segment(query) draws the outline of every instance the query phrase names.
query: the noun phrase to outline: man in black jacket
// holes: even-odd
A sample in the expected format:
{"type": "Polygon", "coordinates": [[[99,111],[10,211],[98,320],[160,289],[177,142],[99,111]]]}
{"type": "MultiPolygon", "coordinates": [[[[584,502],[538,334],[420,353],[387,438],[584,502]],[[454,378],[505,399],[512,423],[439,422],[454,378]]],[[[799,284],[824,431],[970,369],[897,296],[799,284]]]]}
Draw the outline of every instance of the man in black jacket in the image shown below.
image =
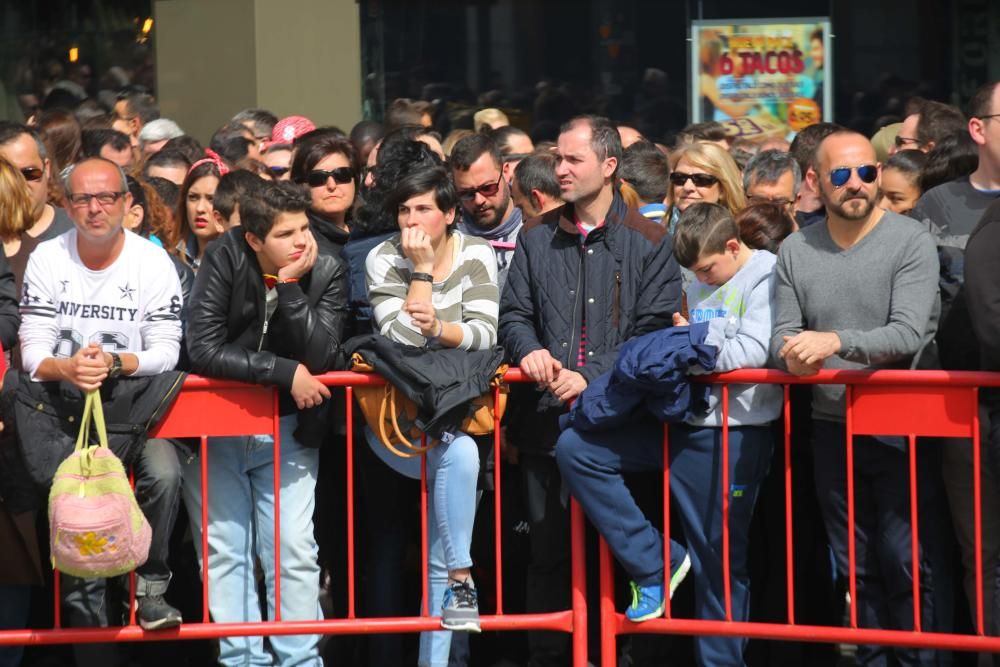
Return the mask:
{"type": "MultiPolygon", "coordinates": [[[[339,352],[347,304],[344,263],[337,257],[319,254],[306,213],[311,202],[308,192],[288,182],[264,183],[260,190],[240,201],[242,227],[231,229],[208,249],[193,290],[188,346],[193,371],[208,376],[277,386],[280,390],[281,536],[281,616],[283,620],[317,620],[322,618],[318,602],[320,577],[312,522],[320,443],[324,432],[321,412],[331,392],[312,376],[332,368],[339,352]]],[[[215,438],[208,449],[208,482],[210,610],[216,622],[260,621],[261,616],[254,575],[254,547],[267,576],[268,617],[274,619],[274,458],[272,435],[215,438]]],[[[280,664],[321,666],[316,635],[272,637],[269,642],[280,664]]],[[[261,637],[232,637],[220,640],[220,663],[271,664],[261,637]]],[[[200,465],[193,461],[184,468],[184,497],[193,525],[200,530],[201,490],[200,465]]]]}
{"type": "MultiPolygon", "coordinates": [[[[559,136],[556,173],[565,205],[523,225],[500,305],[500,338],[512,361],[537,384],[537,392],[522,392],[512,405],[507,438],[519,447],[531,536],[531,562],[526,580],[528,610],[538,612],[569,608],[569,556],[568,513],[560,498],[560,477],[551,451],[559,434],[557,418],[594,378],[611,368],[621,344],[627,339],[670,325],[672,313],[681,309],[681,278],[666,229],[627,207],[613,183],[622,155],[620,136],[608,119],[581,116],[564,125],[559,136]]],[[[563,636],[535,633],[529,639],[532,666],[561,663],[569,645],[563,636]]]]}

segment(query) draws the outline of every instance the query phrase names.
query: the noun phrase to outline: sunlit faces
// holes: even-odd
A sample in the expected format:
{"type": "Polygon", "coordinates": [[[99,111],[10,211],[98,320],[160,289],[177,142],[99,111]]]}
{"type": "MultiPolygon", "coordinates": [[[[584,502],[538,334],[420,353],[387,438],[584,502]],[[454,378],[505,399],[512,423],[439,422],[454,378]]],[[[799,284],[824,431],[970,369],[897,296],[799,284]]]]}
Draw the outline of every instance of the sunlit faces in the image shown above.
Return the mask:
{"type": "Polygon", "coordinates": [[[199,240],[207,241],[216,238],[224,231],[213,214],[213,203],[215,191],[218,185],[219,179],[213,175],[207,175],[195,180],[188,191],[185,203],[188,224],[191,231],[199,240]]]}
{"type": "Polygon", "coordinates": [[[273,225],[263,241],[248,231],[246,235],[248,243],[258,256],[258,261],[264,273],[277,274],[279,270],[299,259],[305,250],[311,234],[308,218],[304,212],[282,212],[277,215],[273,225]]]}
{"type": "Polygon", "coordinates": [[[435,248],[445,236],[449,225],[453,224],[457,210],[442,211],[438,208],[434,192],[430,191],[410,198],[400,204],[397,210],[397,221],[401,230],[409,228],[419,228],[430,237],[431,243],[435,248]]]}
{"type": "Polygon", "coordinates": [[[885,209],[896,213],[905,214],[912,210],[921,194],[917,180],[918,174],[906,174],[896,168],[883,168],[881,175],[881,192],[882,196],[879,202],[879,206],[885,209]]]}
{"type": "Polygon", "coordinates": [[[691,163],[683,156],[675,166],[671,175],[673,203],[681,213],[694,203],[719,203],[721,195],[721,186],[717,177],[691,163]],[[715,180],[711,184],[707,182],[715,180]],[[701,180],[700,184],[695,182],[701,180]]]}
{"type": "Polygon", "coordinates": [[[599,159],[591,144],[592,134],[590,126],[586,123],[578,123],[559,135],[557,145],[557,155],[558,159],[555,172],[559,182],[561,197],[565,202],[575,202],[597,195],[612,176],[617,166],[617,160],[613,158],[599,159]]]}
{"type": "Polygon", "coordinates": [[[926,152],[926,147],[921,146],[919,142],[916,138],[919,124],[919,114],[911,114],[905,118],[900,127],[894,142],[889,148],[889,154],[891,155],[901,150],[912,149],[922,150],[926,152]]]}
{"type": "Polygon", "coordinates": [[[262,155],[262,160],[271,173],[272,177],[276,180],[290,180],[290,169],[292,157],[292,153],[291,149],[282,149],[270,149],[262,155]]]}
{"type": "Polygon", "coordinates": [[[513,202],[516,207],[520,208],[525,218],[536,217],[540,212],[536,210],[529,195],[522,193],[520,187],[516,178],[511,183],[511,197],[513,202]]]}
{"type": "Polygon", "coordinates": [[[25,133],[0,147],[0,155],[15,167],[23,172],[30,169],[41,170],[43,176],[38,180],[26,179],[33,203],[33,217],[37,220],[41,217],[45,207],[48,193],[47,189],[49,177],[49,162],[41,159],[36,142],[30,135],[25,133]]]}
{"type": "Polygon", "coordinates": [[[773,183],[754,182],[746,191],[748,204],[753,204],[769,202],[789,209],[795,204],[794,181],[794,174],[790,171],[786,171],[773,183]]]}
{"type": "Polygon", "coordinates": [[[130,146],[119,150],[108,144],[102,146],[99,153],[101,157],[110,161],[127,170],[131,167],[133,160],[133,154],[130,146]]]}
{"type": "Polygon", "coordinates": [[[67,195],[69,199],[69,212],[81,237],[89,242],[103,244],[113,240],[122,227],[126,211],[131,207],[131,196],[125,189],[119,169],[105,162],[97,160],[89,160],[78,165],[71,173],[67,195]]]}
{"type": "Polygon", "coordinates": [[[822,142],[818,153],[820,169],[819,173],[810,172],[809,178],[817,181],[820,198],[830,214],[845,220],[866,220],[874,207],[879,195],[878,178],[874,179],[868,184],[861,177],[858,168],[878,164],[874,149],[868,140],[859,135],[849,134],[832,135],[822,142]],[[831,183],[831,171],[849,169],[849,178],[839,187],[831,183]]]}
{"type": "Polygon", "coordinates": [[[463,207],[479,226],[487,228],[495,227],[502,222],[510,207],[510,191],[505,179],[501,178],[501,170],[494,162],[489,152],[485,152],[474,161],[466,171],[456,169],[453,173],[454,182],[461,199],[463,207]]]}
{"type": "MultiPolygon", "coordinates": [[[[312,199],[312,210],[317,214],[326,219],[342,218],[354,202],[356,188],[354,179],[347,183],[339,183],[331,176],[320,186],[310,187],[312,199]]],[[[332,153],[321,160],[313,167],[311,171],[331,171],[341,168],[353,168],[348,157],[340,153],[332,153]]]]}
{"type": "Polygon", "coordinates": [[[737,273],[740,268],[739,260],[740,244],[737,239],[729,239],[723,252],[710,254],[703,253],[699,255],[698,260],[691,266],[686,268],[692,271],[700,282],[714,286],[721,286],[728,282],[737,273]]]}

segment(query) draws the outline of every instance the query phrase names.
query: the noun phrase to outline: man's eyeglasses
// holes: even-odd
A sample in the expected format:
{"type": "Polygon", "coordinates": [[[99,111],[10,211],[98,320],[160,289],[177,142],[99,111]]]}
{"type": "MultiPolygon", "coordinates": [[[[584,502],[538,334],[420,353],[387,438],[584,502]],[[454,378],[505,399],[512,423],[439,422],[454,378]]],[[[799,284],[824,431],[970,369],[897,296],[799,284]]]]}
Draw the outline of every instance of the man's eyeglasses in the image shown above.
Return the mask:
{"type": "Polygon", "coordinates": [[[76,207],[88,207],[91,200],[96,199],[99,204],[103,207],[111,206],[128,193],[126,192],[100,192],[95,194],[85,193],[76,193],[68,194],[67,198],[72,205],[76,207]]]}
{"type": "Polygon", "coordinates": [[[678,187],[684,186],[688,180],[692,181],[696,187],[703,188],[711,187],[719,182],[719,178],[711,174],[699,173],[690,174],[682,172],[673,172],[670,176],[670,181],[673,186],[678,187]]]}
{"type": "Polygon", "coordinates": [[[331,177],[338,184],[347,184],[353,182],[355,177],[354,170],[349,167],[340,167],[332,170],[313,170],[307,173],[304,181],[311,187],[319,187],[325,185],[331,177]]]}
{"type": "Polygon", "coordinates": [[[772,204],[781,207],[788,207],[794,204],[794,200],[791,200],[783,198],[773,198],[773,199],[763,195],[748,195],[747,198],[748,204],[754,205],[755,204],[772,204]]]}
{"type": "Polygon", "coordinates": [[[848,167],[837,168],[830,171],[829,178],[832,185],[837,188],[842,187],[847,184],[851,177],[852,172],[856,171],[860,180],[867,184],[873,183],[876,179],[878,175],[878,168],[874,165],[862,165],[854,168],[848,167]]]}
{"type": "Polygon", "coordinates": [[[919,145],[919,140],[915,138],[901,136],[897,135],[894,140],[894,143],[897,148],[902,148],[908,144],[919,145]]]}
{"type": "Polygon", "coordinates": [[[1000,113],[995,113],[997,114],[990,114],[978,116],[975,117],[977,118],[984,121],[992,118],[996,118],[1000,117],[1000,113]]]}
{"type": "Polygon", "coordinates": [[[25,180],[33,182],[40,181],[42,178],[44,173],[42,168],[36,167],[24,167],[19,170],[25,179],[25,180]]]}
{"type": "Polygon", "coordinates": [[[458,195],[461,200],[466,201],[474,200],[477,194],[480,194],[487,198],[495,196],[500,190],[503,175],[502,170],[496,182],[482,185],[475,188],[462,189],[458,191],[458,195]]]}
{"type": "Polygon", "coordinates": [[[273,177],[278,178],[285,175],[286,173],[290,171],[289,167],[278,166],[276,165],[268,167],[269,171],[273,177]]]}

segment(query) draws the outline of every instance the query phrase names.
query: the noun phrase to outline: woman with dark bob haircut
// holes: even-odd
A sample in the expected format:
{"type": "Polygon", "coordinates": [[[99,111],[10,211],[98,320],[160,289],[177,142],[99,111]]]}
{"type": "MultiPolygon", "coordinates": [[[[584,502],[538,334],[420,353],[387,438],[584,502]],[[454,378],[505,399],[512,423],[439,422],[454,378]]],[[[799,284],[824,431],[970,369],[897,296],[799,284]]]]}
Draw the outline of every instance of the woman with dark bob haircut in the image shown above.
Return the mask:
{"type": "MultiPolygon", "coordinates": [[[[427,349],[427,355],[443,348],[487,350],[496,344],[499,303],[496,256],[487,241],[454,230],[460,203],[448,171],[440,166],[411,172],[398,182],[387,202],[395,209],[400,232],[374,248],[366,259],[366,280],[376,331],[398,343],[427,349]]],[[[476,507],[476,489],[481,460],[476,442],[465,433],[455,433],[453,441],[443,442],[427,452],[429,603],[432,614],[440,613],[443,629],[479,632],[478,596],[470,573],[472,562],[470,550],[476,507]]],[[[421,635],[419,665],[447,665],[451,633],[426,632],[421,635]]],[[[419,476],[419,469],[401,473],[419,476]]]]}
{"type": "Polygon", "coordinates": [[[350,213],[356,197],[358,173],[355,148],[349,140],[341,134],[320,130],[302,136],[295,144],[295,152],[291,167],[291,180],[308,186],[312,201],[308,215],[320,254],[339,256],[350,235],[350,213]]]}

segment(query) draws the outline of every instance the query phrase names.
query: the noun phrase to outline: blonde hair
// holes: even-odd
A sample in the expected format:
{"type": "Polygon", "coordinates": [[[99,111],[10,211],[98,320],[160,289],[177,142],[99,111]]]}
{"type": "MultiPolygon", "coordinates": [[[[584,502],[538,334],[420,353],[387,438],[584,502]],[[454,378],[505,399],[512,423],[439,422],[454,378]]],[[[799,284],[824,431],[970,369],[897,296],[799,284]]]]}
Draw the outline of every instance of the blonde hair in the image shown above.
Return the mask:
{"type": "Polygon", "coordinates": [[[14,239],[34,224],[34,202],[26,181],[20,171],[5,159],[0,158],[0,239],[6,242],[14,239]]]}
{"type": "Polygon", "coordinates": [[[466,129],[454,129],[447,135],[442,143],[442,149],[446,157],[450,157],[452,149],[458,142],[466,137],[475,134],[472,130],[466,129]]]}
{"type": "Polygon", "coordinates": [[[499,127],[509,125],[509,119],[501,110],[494,108],[485,108],[476,112],[473,117],[474,131],[478,133],[484,126],[495,127],[499,127]]]}
{"type": "MultiPolygon", "coordinates": [[[[678,163],[683,159],[719,179],[720,193],[719,203],[727,208],[734,215],[746,206],[746,200],[742,185],[742,180],[739,168],[729,153],[715,143],[700,142],[684,143],[670,153],[671,171],[675,170],[678,163]]],[[[669,193],[669,200],[672,213],[675,188],[671,187],[669,193]]]]}

